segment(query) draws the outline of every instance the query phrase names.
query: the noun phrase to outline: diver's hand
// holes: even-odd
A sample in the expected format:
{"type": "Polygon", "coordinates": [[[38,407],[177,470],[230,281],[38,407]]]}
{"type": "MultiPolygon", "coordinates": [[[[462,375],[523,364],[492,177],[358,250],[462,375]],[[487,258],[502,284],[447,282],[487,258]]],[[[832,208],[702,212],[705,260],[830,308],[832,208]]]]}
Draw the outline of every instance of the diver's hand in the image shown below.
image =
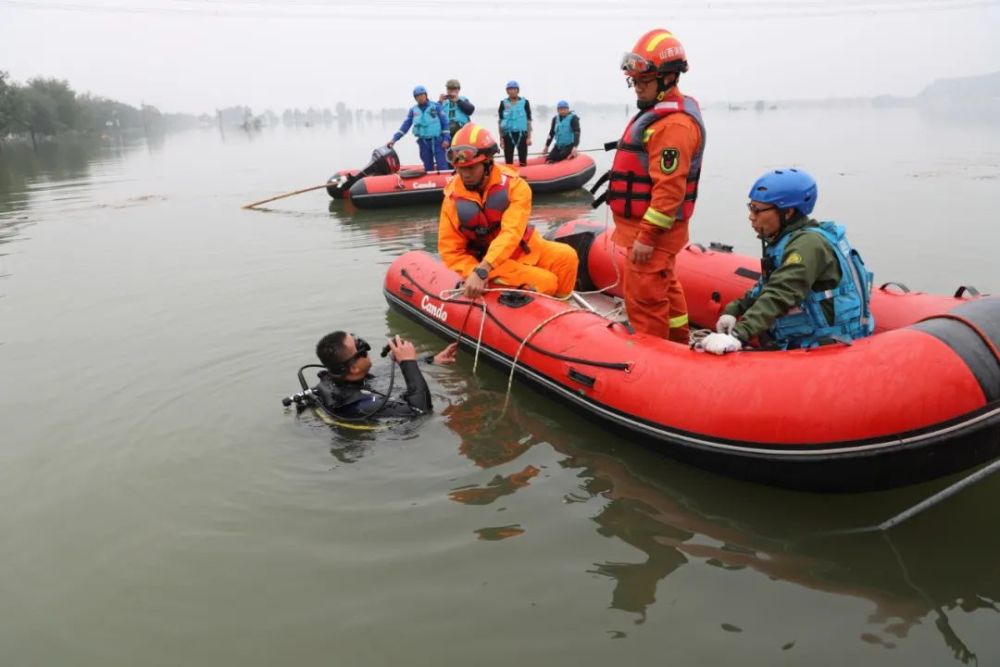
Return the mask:
{"type": "Polygon", "coordinates": [[[416,360],[416,351],[414,346],[411,342],[407,341],[397,335],[387,340],[393,357],[397,363],[408,360],[416,360]]]}
{"type": "Polygon", "coordinates": [[[433,363],[437,365],[446,365],[455,363],[458,343],[457,342],[453,342],[433,357],[433,363]]]}

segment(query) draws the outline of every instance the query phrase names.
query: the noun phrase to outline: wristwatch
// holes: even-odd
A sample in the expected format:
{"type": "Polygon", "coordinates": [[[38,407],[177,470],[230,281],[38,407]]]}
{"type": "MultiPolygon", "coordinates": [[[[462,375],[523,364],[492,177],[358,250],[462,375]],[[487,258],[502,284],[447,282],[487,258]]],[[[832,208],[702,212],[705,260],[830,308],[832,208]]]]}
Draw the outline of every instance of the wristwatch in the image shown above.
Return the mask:
{"type": "Polygon", "coordinates": [[[477,266],[473,271],[480,279],[485,280],[487,279],[489,274],[487,270],[481,266],[477,266]]]}

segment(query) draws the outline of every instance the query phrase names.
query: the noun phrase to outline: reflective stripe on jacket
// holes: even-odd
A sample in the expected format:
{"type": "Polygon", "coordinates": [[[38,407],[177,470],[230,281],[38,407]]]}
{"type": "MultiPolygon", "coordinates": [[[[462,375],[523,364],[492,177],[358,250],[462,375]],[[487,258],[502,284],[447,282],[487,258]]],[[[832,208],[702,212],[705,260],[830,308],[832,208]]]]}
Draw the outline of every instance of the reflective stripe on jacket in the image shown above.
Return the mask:
{"type": "MultiPolygon", "coordinates": [[[[673,113],[684,113],[694,120],[700,131],[700,141],[697,149],[691,157],[690,167],[687,174],[684,198],[670,222],[690,219],[695,207],[705,142],[705,129],[698,103],[694,98],[684,96],[665,100],[639,113],[630,121],[617,145],[617,150],[610,170],[598,182],[594,190],[604,181],[608,181],[608,188],[603,196],[614,214],[625,218],[638,220],[644,217],[650,205],[653,181],[650,177],[649,156],[647,152],[647,129],[655,122],[673,113]]],[[[665,156],[653,156],[663,161],[665,156]]]]}

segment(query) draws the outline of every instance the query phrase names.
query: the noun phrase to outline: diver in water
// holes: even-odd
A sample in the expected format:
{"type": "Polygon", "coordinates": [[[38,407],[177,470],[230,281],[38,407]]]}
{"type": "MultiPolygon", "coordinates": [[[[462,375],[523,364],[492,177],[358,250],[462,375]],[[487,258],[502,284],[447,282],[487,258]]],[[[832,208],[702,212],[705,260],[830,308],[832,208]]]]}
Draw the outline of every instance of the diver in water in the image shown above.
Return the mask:
{"type": "MultiPolygon", "coordinates": [[[[372,348],[363,338],[343,331],[336,331],[323,337],[317,345],[316,351],[323,369],[319,374],[319,384],[308,390],[300,369],[299,375],[304,391],[282,401],[287,406],[294,402],[302,409],[309,407],[321,408],[337,422],[362,422],[384,419],[411,419],[433,411],[430,392],[418,364],[416,351],[413,344],[397,336],[391,337],[382,352],[382,357],[391,354],[401,371],[407,389],[397,398],[391,397],[392,381],[386,393],[375,389],[372,382],[375,378],[370,373],[372,363],[368,355],[372,348]]],[[[435,355],[429,355],[422,360],[426,363],[445,365],[455,363],[457,343],[452,343],[435,355]]]]}

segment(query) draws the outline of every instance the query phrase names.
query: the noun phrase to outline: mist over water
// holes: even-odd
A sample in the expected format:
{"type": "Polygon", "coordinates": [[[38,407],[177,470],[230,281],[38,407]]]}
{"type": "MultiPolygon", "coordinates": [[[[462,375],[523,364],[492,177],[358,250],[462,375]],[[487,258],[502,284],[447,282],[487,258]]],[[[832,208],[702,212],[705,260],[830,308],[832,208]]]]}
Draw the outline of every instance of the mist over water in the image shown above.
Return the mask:
{"type": "MultiPolygon", "coordinates": [[[[437,351],[445,342],[389,310],[381,291],[386,267],[407,249],[436,249],[436,207],[356,212],[319,190],[247,212],[241,204],[321,182],[338,169],[361,166],[399,124],[395,122],[246,132],[213,128],[142,141],[110,138],[41,144],[39,150],[8,144],[0,155],[0,573],[0,654],[5,664],[143,665],[422,664],[726,664],[904,665],[995,664],[1000,593],[999,481],[990,479],[883,537],[815,538],[818,531],[878,523],[942,486],[940,482],[888,492],[845,497],[798,494],[737,482],[680,465],[630,442],[516,381],[506,418],[498,422],[507,376],[462,354],[456,367],[428,369],[437,412],[418,427],[362,436],[341,433],[280,408],[321,334],[343,327],[374,341],[391,332],[413,339],[421,351],[437,351]]],[[[747,255],[760,253],[744,209],[748,187],[764,169],[797,165],[819,180],[818,217],[843,223],[880,283],[892,280],[943,294],[966,284],[994,294],[1000,287],[993,254],[1000,245],[1000,132],[995,124],[955,123],[911,109],[728,111],[707,111],[708,146],[692,241],[724,241],[747,255]]],[[[533,218],[544,230],[573,217],[607,218],[582,192],[536,198],[533,218]]],[[[627,118],[622,115],[582,116],[584,148],[617,138],[627,118]]],[[[397,145],[404,163],[417,162],[416,146],[409,136],[397,145]]],[[[600,173],[611,156],[595,152],[600,173]]]]}

